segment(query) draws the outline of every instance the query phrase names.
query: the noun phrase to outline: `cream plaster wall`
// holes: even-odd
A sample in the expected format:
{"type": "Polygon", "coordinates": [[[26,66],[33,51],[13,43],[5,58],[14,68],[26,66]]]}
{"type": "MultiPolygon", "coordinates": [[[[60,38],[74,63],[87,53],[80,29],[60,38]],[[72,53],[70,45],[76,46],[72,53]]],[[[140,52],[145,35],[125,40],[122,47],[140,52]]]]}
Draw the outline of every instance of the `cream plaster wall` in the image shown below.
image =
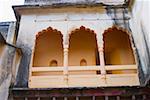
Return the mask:
{"type": "MultiPolygon", "coordinates": [[[[53,9],[47,9],[38,11],[37,9],[35,12],[34,8],[32,13],[31,15],[31,11],[24,11],[24,12],[21,17],[20,26],[17,45],[18,44],[19,45],[21,43],[28,44],[31,49],[32,47],[32,51],[34,47],[35,35],[40,31],[47,28],[47,27],[51,27],[58,30],[59,32],[60,30],[63,35],[68,34],[70,34],[73,30],[82,26],[84,26],[91,29],[92,30],[94,30],[97,35],[98,40],[98,46],[100,47],[102,43],[102,33],[103,33],[105,29],[112,26],[113,22],[110,17],[106,14],[106,11],[102,8],[96,7],[92,7],[94,8],[80,8],[82,9],[76,8],[71,8],[57,9],[59,8],[53,9]],[[31,41],[30,42],[30,43],[27,42],[31,41]]],[[[63,41],[68,44],[67,41],[68,38],[63,37],[64,40],[63,41]]]]}

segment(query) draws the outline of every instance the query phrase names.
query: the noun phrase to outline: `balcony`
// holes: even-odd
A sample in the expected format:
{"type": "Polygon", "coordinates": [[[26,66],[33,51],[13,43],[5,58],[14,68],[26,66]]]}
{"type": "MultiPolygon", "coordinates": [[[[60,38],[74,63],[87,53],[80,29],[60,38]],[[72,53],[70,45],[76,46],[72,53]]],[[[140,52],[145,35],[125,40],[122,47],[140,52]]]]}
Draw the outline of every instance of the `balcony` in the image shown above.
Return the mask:
{"type": "Polygon", "coordinates": [[[50,27],[49,28],[38,33],[36,37],[35,46],[32,55],[31,63],[30,67],[29,84],[29,88],[50,88],[85,87],[103,87],[124,86],[135,86],[140,85],[139,80],[137,66],[135,56],[135,51],[133,51],[129,35],[125,31],[119,30],[115,27],[110,28],[103,33],[100,38],[97,35],[94,31],[82,26],[78,29],[76,29],[69,34],[63,34],[59,31],[50,27]]]}
{"type": "Polygon", "coordinates": [[[63,74],[64,68],[62,67],[32,67],[31,72],[32,72],[30,78],[29,83],[29,87],[32,88],[48,88],[46,87],[53,88],[78,87],[105,87],[110,86],[108,87],[117,86],[135,86],[139,85],[139,82],[137,70],[137,66],[135,65],[116,65],[112,66],[105,66],[105,67],[107,74],[102,76],[101,71],[102,70],[100,66],[69,66],[68,69],[68,74],[67,76],[63,74]]]}

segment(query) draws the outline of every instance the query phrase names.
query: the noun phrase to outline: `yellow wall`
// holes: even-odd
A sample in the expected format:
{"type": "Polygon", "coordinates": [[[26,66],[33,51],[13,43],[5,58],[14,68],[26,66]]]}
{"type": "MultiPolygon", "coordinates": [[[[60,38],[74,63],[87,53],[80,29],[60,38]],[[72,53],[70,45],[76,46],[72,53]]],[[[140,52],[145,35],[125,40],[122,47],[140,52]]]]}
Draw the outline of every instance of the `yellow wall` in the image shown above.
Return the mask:
{"type": "Polygon", "coordinates": [[[94,33],[86,32],[87,31],[83,31],[79,30],[81,31],[76,31],[76,32],[71,34],[70,39],[69,54],[69,66],[80,66],[80,61],[83,59],[85,59],[87,63],[87,65],[96,65],[96,52],[95,52],[97,49],[96,37],[95,37],[94,33]]]}
{"type": "Polygon", "coordinates": [[[135,64],[134,56],[133,53],[130,42],[129,37],[127,34],[122,32],[118,30],[114,30],[113,32],[105,33],[104,35],[104,39],[105,47],[104,45],[105,49],[104,47],[105,53],[105,61],[107,65],[119,65],[123,64],[121,65],[131,64],[135,64]]]}
{"type": "Polygon", "coordinates": [[[45,33],[38,37],[38,39],[36,41],[35,50],[33,60],[33,66],[41,66],[39,67],[45,66],[49,66],[50,62],[50,61],[55,60],[57,61],[58,65],[59,66],[63,66],[63,54],[62,39],[61,35],[57,33],[52,33],[49,32],[45,33]]]}

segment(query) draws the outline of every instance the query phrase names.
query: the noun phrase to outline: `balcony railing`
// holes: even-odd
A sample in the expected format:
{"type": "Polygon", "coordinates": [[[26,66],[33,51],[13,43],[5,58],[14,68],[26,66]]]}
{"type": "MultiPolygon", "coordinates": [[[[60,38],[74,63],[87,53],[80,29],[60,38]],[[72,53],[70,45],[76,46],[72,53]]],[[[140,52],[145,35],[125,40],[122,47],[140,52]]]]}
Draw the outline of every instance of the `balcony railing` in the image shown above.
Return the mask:
{"type": "Polygon", "coordinates": [[[32,67],[31,70],[31,74],[29,78],[29,88],[55,88],[74,87],[95,87],[120,86],[135,86],[139,85],[139,81],[137,69],[137,65],[111,65],[109,66],[105,66],[105,69],[107,73],[104,75],[101,74],[101,70],[102,70],[100,66],[69,66],[68,69],[68,74],[67,76],[63,74],[64,67],[32,67]]]}

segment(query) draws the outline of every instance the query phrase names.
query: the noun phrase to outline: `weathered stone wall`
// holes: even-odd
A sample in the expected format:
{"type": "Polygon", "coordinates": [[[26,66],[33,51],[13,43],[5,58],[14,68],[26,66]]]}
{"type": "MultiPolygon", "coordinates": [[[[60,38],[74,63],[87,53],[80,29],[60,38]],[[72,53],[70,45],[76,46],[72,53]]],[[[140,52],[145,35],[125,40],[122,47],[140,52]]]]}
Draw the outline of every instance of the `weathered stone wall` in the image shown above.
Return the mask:
{"type": "Polygon", "coordinates": [[[25,4],[29,5],[33,5],[38,4],[43,5],[44,3],[44,5],[59,4],[69,3],[70,4],[93,4],[100,3],[108,5],[121,5],[125,3],[125,0],[25,0],[25,4]]]}
{"type": "MultiPolygon", "coordinates": [[[[4,44],[4,49],[3,49],[0,61],[0,99],[3,100],[7,100],[9,91],[9,89],[11,82],[12,74],[13,60],[15,52],[15,48],[11,46],[4,44]]],[[[0,30],[5,33],[7,37],[6,38],[6,42],[12,44],[13,42],[15,30],[15,24],[16,23],[13,22],[9,23],[8,27],[6,27],[4,28],[3,26],[3,30],[0,30]],[[9,29],[4,29],[7,28],[9,29]]]]}
{"type": "Polygon", "coordinates": [[[139,75],[140,76],[140,80],[143,85],[145,85],[150,78],[150,28],[149,30],[150,26],[149,20],[150,16],[150,1],[146,0],[141,1],[139,0],[135,0],[134,4],[132,6],[132,11],[131,13],[132,17],[131,15],[130,25],[133,35],[133,36],[135,43],[138,54],[139,61],[140,67],[139,66],[140,70],[139,75]]]}
{"type": "Polygon", "coordinates": [[[4,38],[6,39],[7,38],[7,34],[8,32],[9,26],[11,22],[1,22],[0,25],[0,31],[4,38]]]}
{"type": "Polygon", "coordinates": [[[12,68],[13,60],[14,56],[15,48],[7,46],[6,47],[4,50],[2,58],[1,68],[1,72],[0,73],[1,73],[0,86],[0,94],[1,100],[7,100],[7,98],[9,94],[8,95],[9,91],[9,88],[11,84],[12,72],[12,68]]]}
{"type": "Polygon", "coordinates": [[[29,44],[25,44],[22,42],[20,42],[18,46],[19,46],[20,49],[21,47],[22,53],[21,57],[22,55],[21,60],[19,66],[17,75],[16,80],[14,86],[15,87],[28,87],[28,81],[29,71],[29,67],[31,56],[31,52],[32,54],[31,49],[28,45],[29,44]]]}

